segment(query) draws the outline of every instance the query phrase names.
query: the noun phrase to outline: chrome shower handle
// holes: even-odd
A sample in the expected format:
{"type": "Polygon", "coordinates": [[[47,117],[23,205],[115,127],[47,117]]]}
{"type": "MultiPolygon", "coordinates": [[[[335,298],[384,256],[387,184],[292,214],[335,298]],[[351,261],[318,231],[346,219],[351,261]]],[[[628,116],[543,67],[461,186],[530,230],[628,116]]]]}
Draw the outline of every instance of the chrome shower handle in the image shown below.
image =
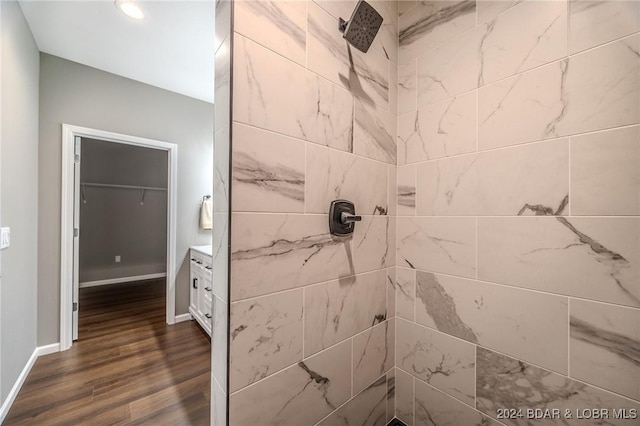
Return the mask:
{"type": "Polygon", "coordinates": [[[358,222],[362,220],[362,217],[358,215],[351,214],[346,212],[342,212],[341,215],[341,223],[344,224],[348,224],[358,222]]]}

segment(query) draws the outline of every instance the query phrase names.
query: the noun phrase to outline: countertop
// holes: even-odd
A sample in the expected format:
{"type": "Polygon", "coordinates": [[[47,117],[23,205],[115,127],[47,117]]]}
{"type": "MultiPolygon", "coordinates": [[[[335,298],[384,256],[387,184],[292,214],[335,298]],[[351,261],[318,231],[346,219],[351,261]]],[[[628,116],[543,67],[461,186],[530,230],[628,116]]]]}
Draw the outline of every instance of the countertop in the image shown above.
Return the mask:
{"type": "Polygon", "coordinates": [[[191,246],[190,249],[195,250],[199,252],[208,256],[212,256],[212,245],[202,245],[198,246],[191,246]]]}

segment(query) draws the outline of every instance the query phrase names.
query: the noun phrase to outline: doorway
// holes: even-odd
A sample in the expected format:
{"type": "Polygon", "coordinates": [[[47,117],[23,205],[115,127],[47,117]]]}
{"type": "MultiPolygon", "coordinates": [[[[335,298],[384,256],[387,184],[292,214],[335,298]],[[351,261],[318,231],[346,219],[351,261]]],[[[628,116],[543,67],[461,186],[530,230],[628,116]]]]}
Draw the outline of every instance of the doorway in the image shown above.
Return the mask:
{"type": "MultiPolygon", "coordinates": [[[[67,350],[78,336],[79,288],[82,278],[86,287],[107,284],[121,283],[128,281],[116,278],[91,279],[86,277],[100,278],[105,271],[99,269],[90,273],[80,273],[81,217],[81,205],[89,202],[88,195],[89,188],[105,191],[124,191],[129,193],[127,197],[139,196],[139,202],[144,205],[145,200],[153,202],[153,192],[166,192],[166,269],[166,273],[153,272],[154,265],[148,266],[146,270],[141,270],[133,277],[152,279],[164,278],[166,297],[165,321],[168,325],[175,323],[175,269],[176,213],[177,145],[154,140],[64,124],[63,129],[62,181],[61,266],[61,283],[60,350],[67,350]],[[81,168],[83,140],[90,141],[99,141],[104,144],[120,144],[133,149],[137,148],[158,150],[166,154],[166,185],[133,185],[83,181],[81,168]]],[[[115,257],[114,262],[121,260],[115,257]]]]}

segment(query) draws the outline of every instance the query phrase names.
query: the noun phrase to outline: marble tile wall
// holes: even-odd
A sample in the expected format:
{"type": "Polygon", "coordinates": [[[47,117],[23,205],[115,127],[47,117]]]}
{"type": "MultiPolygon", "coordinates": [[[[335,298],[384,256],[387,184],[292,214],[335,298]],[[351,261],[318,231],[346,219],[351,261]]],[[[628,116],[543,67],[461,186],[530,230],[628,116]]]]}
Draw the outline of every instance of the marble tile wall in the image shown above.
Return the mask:
{"type": "Polygon", "coordinates": [[[409,425],[462,425],[639,424],[640,395],[640,1],[544,0],[464,0],[460,1],[403,1],[398,4],[398,86],[395,303],[396,340],[394,382],[394,415],[409,425]],[[503,417],[501,409],[522,410],[522,417],[503,417]],[[605,409],[607,418],[585,418],[596,409],[605,409]]]}
{"type": "Polygon", "coordinates": [[[210,396],[211,424],[217,426],[223,426],[228,424],[227,402],[229,393],[228,384],[228,335],[229,325],[228,321],[229,303],[228,287],[229,283],[229,248],[228,250],[230,203],[230,168],[231,102],[231,76],[232,54],[231,16],[232,2],[224,0],[217,0],[215,8],[215,99],[214,112],[215,116],[213,189],[213,230],[212,253],[213,271],[212,302],[213,322],[211,342],[212,351],[211,362],[211,392],[210,396]]]}
{"type": "Polygon", "coordinates": [[[338,30],[338,18],[350,19],[356,0],[337,1],[238,1],[234,1],[232,100],[231,243],[229,423],[233,425],[385,425],[395,414],[396,209],[398,74],[398,2],[375,0],[370,2],[385,18],[379,34],[367,55],[349,47],[338,30]],[[328,215],[331,200],[351,199],[362,218],[350,240],[336,240],[329,234],[328,215]]]}

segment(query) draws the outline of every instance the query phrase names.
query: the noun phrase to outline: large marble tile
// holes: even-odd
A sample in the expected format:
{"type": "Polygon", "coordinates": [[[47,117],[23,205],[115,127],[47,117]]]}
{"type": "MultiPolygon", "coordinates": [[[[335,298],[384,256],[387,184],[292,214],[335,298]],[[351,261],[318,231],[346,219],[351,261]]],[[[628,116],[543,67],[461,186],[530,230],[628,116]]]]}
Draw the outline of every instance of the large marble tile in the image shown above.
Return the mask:
{"type": "Polygon", "coordinates": [[[416,322],[471,342],[505,353],[561,373],[567,373],[567,345],[568,325],[566,321],[568,313],[567,298],[470,280],[418,271],[416,285],[416,322]]]}
{"type": "Polygon", "coordinates": [[[442,43],[473,27],[476,22],[476,0],[448,1],[437,1],[421,1],[407,13],[402,14],[399,19],[399,64],[404,64],[438,46],[442,43]]]}
{"type": "Polygon", "coordinates": [[[384,216],[366,216],[356,226],[350,245],[352,251],[353,263],[356,273],[371,271],[384,268],[395,264],[394,251],[395,235],[392,234],[392,228],[391,221],[395,219],[384,216]]]}
{"type": "Polygon", "coordinates": [[[397,216],[397,166],[393,165],[388,165],[388,179],[387,202],[388,207],[387,214],[392,217],[397,216]]]}
{"type": "Polygon", "coordinates": [[[395,368],[395,385],[396,393],[395,416],[402,421],[408,426],[413,426],[414,412],[414,377],[398,368],[395,368]]]}
{"type": "Polygon", "coordinates": [[[351,246],[349,241],[340,241],[332,239],[329,233],[326,215],[282,215],[260,214],[234,214],[232,222],[231,289],[231,301],[239,300],[306,285],[352,274],[350,266],[347,248],[351,246]]]}
{"type": "Polygon", "coordinates": [[[356,394],[363,390],[370,384],[395,365],[395,360],[395,320],[387,320],[353,337],[353,393],[356,394]]]}
{"type": "Polygon", "coordinates": [[[369,158],[396,165],[397,159],[396,138],[397,118],[395,111],[391,113],[373,105],[368,105],[360,100],[356,99],[355,104],[354,149],[353,153],[369,158]]]}
{"type": "Polygon", "coordinates": [[[390,77],[389,94],[389,106],[388,111],[394,115],[397,115],[398,111],[398,92],[399,88],[398,83],[398,66],[390,61],[389,63],[389,73],[390,77]]]}
{"type": "Polygon", "coordinates": [[[286,369],[230,396],[230,424],[235,426],[276,425],[299,426],[303,424],[314,424],[349,400],[351,389],[351,341],[346,341],[286,369]]]}
{"type": "Polygon", "coordinates": [[[594,50],[569,58],[568,70],[564,84],[565,113],[549,124],[549,134],[555,132],[560,135],[572,134],[638,123],[640,118],[640,40],[640,33],[594,50]]]}
{"type": "Polygon", "coordinates": [[[495,282],[636,307],[640,306],[640,218],[567,218],[557,217],[478,218],[478,277],[482,280],[495,282]]]}
{"type": "Polygon", "coordinates": [[[480,149],[488,149],[554,137],[558,134],[555,130],[557,120],[561,120],[566,112],[563,94],[566,90],[563,84],[567,70],[567,61],[560,61],[479,89],[478,112],[478,144],[480,149]]]}
{"type": "Polygon", "coordinates": [[[475,152],[477,135],[476,129],[477,121],[477,91],[446,100],[423,108],[416,112],[398,117],[398,134],[399,158],[399,164],[405,164],[475,152]]]}
{"type": "Polygon", "coordinates": [[[631,127],[571,137],[571,215],[640,215],[640,126],[631,127]]]}
{"type": "Polygon", "coordinates": [[[346,21],[348,21],[356,6],[358,0],[312,0],[319,6],[336,19],[341,17],[346,21]]]}
{"type": "Polygon", "coordinates": [[[214,124],[216,132],[225,127],[230,126],[231,94],[231,35],[228,35],[217,50],[214,56],[214,94],[215,98],[214,109],[214,124]]]}
{"type": "Polygon", "coordinates": [[[397,366],[405,371],[468,404],[474,404],[475,350],[474,345],[444,334],[398,318],[396,326],[396,352],[397,366]]]}
{"type": "MultiPolygon", "coordinates": [[[[386,233],[387,237],[386,246],[387,250],[386,255],[380,259],[385,261],[380,263],[384,263],[385,266],[396,266],[397,246],[397,217],[389,217],[388,219],[386,233]]],[[[357,270],[358,265],[356,265],[357,270]]]]}
{"type": "Polygon", "coordinates": [[[398,4],[397,0],[371,0],[370,3],[383,18],[383,22],[375,38],[371,48],[376,49],[380,52],[393,64],[398,64],[398,4]]]}
{"type": "Polygon", "coordinates": [[[385,269],[374,272],[341,279],[305,288],[304,317],[304,331],[305,339],[304,346],[305,356],[315,353],[340,341],[348,338],[386,320],[386,288],[387,278],[385,269]]]}
{"type": "Polygon", "coordinates": [[[231,21],[231,1],[225,0],[215,0],[215,32],[214,49],[216,52],[226,38],[230,35],[231,21]]]}
{"type": "Polygon", "coordinates": [[[338,25],[338,20],[314,3],[308,3],[307,65],[310,70],[338,85],[348,88],[352,93],[366,102],[388,110],[389,106],[389,62],[384,54],[375,49],[371,49],[365,54],[350,46],[337,29],[338,25]]]}
{"type": "Polygon", "coordinates": [[[233,130],[233,199],[233,211],[264,212],[304,212],[305,172],[305,143],[282,135],[243,125],[238,123],[234,123],[233,130]]]}
{"type": "Polygon", "coordinates": [[[636,400],[640,400],[640,310],[573,299],[570,302],[570,354],[571,376],[575,378],[623,395],[636,400]]]}
{"type": "Polygon", "coordinates": [[[570,39],[571,53],[576,53],[631,34],[640,30],[640,2],[634,1],[616,1],[570,0],[570,39]]]}
{"type": "Polygon", "coordinates": [[[410,321],[415,321],[415,298],[416,276],[416,272],[414,269],[398,268],[396,270],[396,302],[397,316],[404,318],[410,321]]]}
{"type": "Polygon", "coordinates": [[[320,426],[350,426],[354,425],[371,426],[386,426],[386,405],[387,387],[386,378],[384,375],[368,387],[353,398],[348,402],[317,425],[320,426]]]}
{"type": "Polygon", "coordinates": [[[636,35],[562,61],[556,62],[482,88],[479,93],[479,145],[481,149],[491,148],[638,123],[640,119],[640,62],[638,58],[640,50],[640,35],[636,35]]]}
{"type": "Polygon", "coordinates": [[[387,319],[392,318],[396,316],[396,290],[397,286],[396,279],[396,269],[398,269],[394,266],[387,269],[387,303],[386,307],[387,311],[387,319]]]}
{"type": "Polygon", "coordinates": [[[344,199],[354,202],[357,214],[363,215],[386,214],[387,208],[387,192],[388,166],[382,163],[318,146],[308,145],[306,157],[306,213],[328,213],[332,200],[344,199]]]}
{"type": "Polygon", "coordinates": [[[224,426],[228,424],[227,419],[227,396],[224,390],[220,386],[215,379],[211,379],[211,426],[224,426]]]}
{"type": "Polygon", "coordinates": [[[351,151],[353,144],[353,97],[345,90],[318,77],[292,62],[244,37],[236,34],[234,46],[234,68],[233,119],[236,121],[346,151],[351,151]]]}
{"type": "Polygon", "coordinates": [[[327,215],[271,214],[252,214],[238,213],[233,215],[232,225],[231,284],[231,300],[234,301],[348,276],[367,270],[385,268],[387,262],[393,262],[392,245],[387,246],[385,242],[389,225],[385,218],[366,217],[363,222],[356,225],[356,231],[351,239],[343,240],[333,239],[329,233],[327,215]]]}
{"type": "Polygon", "coordinates": [[[417,61],[413,60],[403,65],[398,66],[398,114],[403,114],[417,110],[417,61]]]}
{"type": "Polygon", "coordinates": [[[478,23],[482,23],[497,16],[499,14],[522,2],[523,0],[477,0],[477,13],[478,23]]]}
{"type": "Polygon", "coordinates": [[[397,224],[397,265],[409,268],[439,272],[467,277],[476,277],[476,218],[454,217],[450,218],[444,217],[399,217],[397,224]]]}
{"type": "Polygon", "coordinates": [[[228,244],[229,240],[228,235],[229,212],[213,213],[213,222],[215,225],[212,231],[213,236],[212,241],[212,278],[213,292],[224,301],[228,301],[229,267],[229,251],[228,244]]]}
{"type": "Polygon", "coordinates": [[[222,126],[214,135],[214,149],[213,194],[213,209],[214,213],[225,213],[230,211],[229,195],[230,187],[229,177],[231,146],[229,131],[229,126],[222,126]]]}
{"type": "Polygon", "coordinates": [[[565,57],[568,51],[567,42],[567,6],[565,1],[549,0],[540,1],[525,1],[499,15],[486,25],[479,53],[481,63],[480,78],[480,85],[484,85],[565,57]]]}
{"type": "Polygon", "coordinates": [[[395,372],[396,370],[394,366],[388,371],[387,376],[387,390],[386,413],[386,423],[388,424],[395,416],[395,372]]]}
{"type": "Polygon", "coordinates": [[[417,0],[398,0],[398,16],[402,15],[411,9],[417,4],[417,0]]]}
{"type": "Polygon", "coordinates": [[[302,317],[303,291],[300,289],[234,303],[231,305],[230,342],[230,392],[234,392],[248,385],[264,378],[294,363],[302,360],[302,343],[303,326],[302,317]]]}
{"type": "Polygon", "coordinates": [[[569,139],[562,139],[543,143],[533,144],[506,150],[497,150],[419,164],[417,168],[417,215],[502,215],[535,214],[539,208],[546,207],[556,214],[567,214],[566,204],[569,193],[569,139]]]}
{"type": "Polygon", "coordinates": [[[404,165],[397,168],[397,182],[398,186],[397,191],[397,211],[399,216],[414,216],[416,209],[416,165],[404,165]]]}
{"type": "Polygon", "coordinates": [[[417,63],[417,104],[419,108],[441,101],[477,88],[482,81],[482,63],[480,53],[487,30],[483,24],[456,38],[449,40],[438,48],[419,57],[417,63]]]}
{"type": "Polygon", "coordinates": [[[479,412],[429,385],[419,380],[415,380],[415,423],[418,425],[441,426],[457,425],[474,426],[479,426],[498,425],[498,423],[492,421],[479,412]]]}
{"type": "Polygon", "coordinates": [[[306,3],[301,1],[293,1],[271,0],[263,1],[241,0],[234,3],[234,31],[241,34],[270,49],[304,66],[306,65],[306,3]]]}
{"type": "Polygon", "coordinates": [[[498,409],[522,410],[523,418],[499,420],[507,425],[531,425],[533,421],[527,418],[527,410],[558,410],[558,418],[548,418],[535,423],[549,425],[637,425],[637,418],[625,420],[613,419],[613,410],[627,409],[627,415],[631,409],[640,411],[640,404],[565,377],[531,365],[519,360],[477,347],[477,372],[476,387],[477,391],[476,408],[496,419],[498,409]],[[610,419],[577,419],[578,410],[586,410],[590,412],[599,409],[605,409],[609,411],[610,419]],[[571,419],[566,417],[567,409],[571,415],[571,419]]]}
{"type": "Polygon", "coordinates": [[[228,330],[228,302],[222,300],[213,294],[212,301],[212,314],[213,312],[211,343],[212,350],[211,363],[211,374],[223,389],[228,389],[227,376],[227,354],[228,342],[227,338],[228,330]]]}

